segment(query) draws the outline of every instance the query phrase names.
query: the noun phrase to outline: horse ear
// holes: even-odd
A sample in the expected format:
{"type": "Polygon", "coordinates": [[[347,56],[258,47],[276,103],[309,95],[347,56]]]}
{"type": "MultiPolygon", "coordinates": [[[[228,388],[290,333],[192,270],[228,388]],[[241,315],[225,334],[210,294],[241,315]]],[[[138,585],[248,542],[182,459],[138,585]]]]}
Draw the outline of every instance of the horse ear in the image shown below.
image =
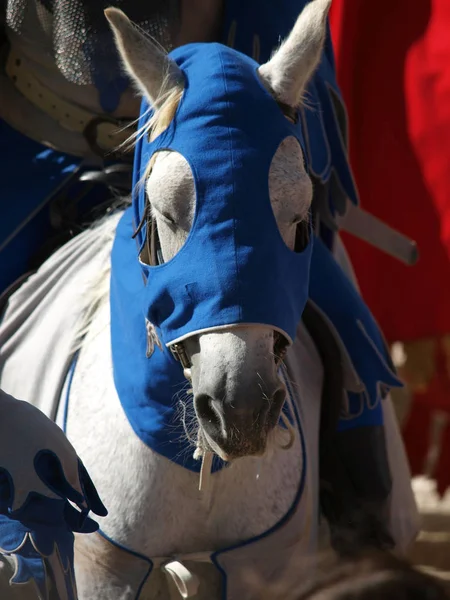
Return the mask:
{"type": "Polygon", "coordinates": [[[258,70],[262,79],[278,100],[292,107],[297,107],[301,101],[307,84],[320,60],[326,34],[327,15],[331,4],[331,0],[311,0],[305,7],[298,18],[294,27],[290,34],[267,63],[261,66],[258,70]]]}
{"type": "Polygon", "coordinates": [[[114,35],[117,49],[123,61],[126,70],[143,94],[153,106],[158,106],[158,100],[174,89],[183,89],[184,85],[183,75],[176,63],[172,60],[135,26],[122,11],[116,8],[110,7],[104,11],[114,35]]]}

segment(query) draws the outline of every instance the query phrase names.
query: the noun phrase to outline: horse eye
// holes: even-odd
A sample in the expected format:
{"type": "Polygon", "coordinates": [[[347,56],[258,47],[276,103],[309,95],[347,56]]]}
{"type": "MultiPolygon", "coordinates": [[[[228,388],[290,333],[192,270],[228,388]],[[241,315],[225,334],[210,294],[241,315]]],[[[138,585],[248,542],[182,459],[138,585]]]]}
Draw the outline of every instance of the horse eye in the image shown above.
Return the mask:
{"type": "Polygon", "coordinates": [[[306,248],[309,243],[310,239],[310,224],[307,220],[303,219],[300,223],[297,224],[296,236],[295,241],[295,252],[300,253],[306,248]]]}
{"type": "Polygon", "coordinates": [[[169,215],[165,213],[163,213],[156,209],[157,214],[161,219],[163,221],[170,225],[174,226],[176,224],[172,217],[169,215]]]}

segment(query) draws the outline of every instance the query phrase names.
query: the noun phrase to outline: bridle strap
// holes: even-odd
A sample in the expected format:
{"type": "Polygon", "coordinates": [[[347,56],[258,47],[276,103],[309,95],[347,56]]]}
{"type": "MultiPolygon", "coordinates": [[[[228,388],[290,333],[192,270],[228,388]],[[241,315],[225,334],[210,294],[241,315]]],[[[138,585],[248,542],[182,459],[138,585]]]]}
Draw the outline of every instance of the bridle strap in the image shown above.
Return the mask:
{"type": "Polygon", "coordinates": [[[65,99],[40,81],[32,70],[28,68],[26,58],[15,48],[10,45],[5,66],[5,73],[18,91],[30,102],[41,111],[57,122],[60,126],[68,131],[78,133],[83,136],[93,153],[103,158],[123,157],[130,152],[131,147],[126,145],[135,128],[133,119],[117,119],[104,114],[97,114],[85,109],[74,102],[65,99]]]}
{"type": "Polygon", "coordinates": [[[184,369],[190,369],[192,365],[188,355],[184,347],[183,342],[179,342],[169,346],[170,349],[175,359],[179,361],[184,369]]]}

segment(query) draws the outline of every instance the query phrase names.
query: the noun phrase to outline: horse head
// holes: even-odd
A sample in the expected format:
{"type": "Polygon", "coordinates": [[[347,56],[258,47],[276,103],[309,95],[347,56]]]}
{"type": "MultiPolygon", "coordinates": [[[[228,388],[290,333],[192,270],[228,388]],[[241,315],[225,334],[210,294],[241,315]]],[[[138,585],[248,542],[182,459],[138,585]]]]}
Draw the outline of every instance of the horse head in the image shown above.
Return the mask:
{"type": "Polygon", "coordinates": [[[166,55],[136,28],[120,10],[111,8],[106,11],[124,66],[144,97],[144,112],[141,116],[140,183],[135,213],[143,228],[139,257],[148,282],[148,321],[155,325],[164,343],[181,354],[185,375],[191,381],[201,449],[213,451],[226,460],[249,455],[261,455],[267,447],[269,434],[278,425],[287,390],[279,377],[280,362],[294,337],[307,296],[312,237],[309,215],[313,187],[306,171],[304,146],[297,112],[308,82],[319,61],[326,33],[326,18],[331,0],[313,0],[304,8],[291,33],[267,63],[260,66],[247,57],[219,44],[190,44],[166,55]]]}

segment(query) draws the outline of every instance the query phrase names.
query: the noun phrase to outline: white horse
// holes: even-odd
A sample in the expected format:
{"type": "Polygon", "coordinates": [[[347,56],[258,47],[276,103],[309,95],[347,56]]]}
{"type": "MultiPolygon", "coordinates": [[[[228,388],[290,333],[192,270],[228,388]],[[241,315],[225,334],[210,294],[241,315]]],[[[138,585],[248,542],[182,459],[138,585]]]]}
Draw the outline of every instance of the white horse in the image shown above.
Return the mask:
{"type": "MultiPolygon", "coordinates": [[[[83,600],[150,600],[186,597],[208,600],[261,597],[261,588],[287,574],[294,557],[308,557],[316,551],[319,535],[318,480],[318,439],[323,370],[315,345],[301,323],[285,359],[286,369],[279,371],[274,351],[276,333],[264,326],[242,326],[194,335],[184,342],[192,367],[187,374],[193,389],[181,399],[189,403],[207,391],[213,398],[227,381],[218,412],[226,434],[239,422],[235,446],[223,448],[221,440],[205,437],[211,449],[232,461],[230,466],[207,477],[200,492],[198,475],[154,452],[135,435],[125,415],[113,382],[110,333],[109,278],[111,248],[120,210],[83,233],[53,255],[11,298],[0,328],[0,335],[9,332],[0,354],[2,365],[0,387],[17,396],[35,402],[37,397],[47,399],[39,405],[47,411],[60,397],[71,347],[83,337],[75,369],[70,378],[70,399],[64,419],[67,433],[91,475],[110,514],[100,521],[102,533],[77,538],[75,565],[79,597],[83,600]],[[254,413],[269,401],[268,419],[280,410],[279,398],[287,392],[289,404],[298,415],[294,427],[278,428],[255,440],[267,427],[254,427],[254,413]],[[260,456],[246,456],[245,448],[258,447],[260,456]],[[30,365],[24,378],[20,365],[30,365]],[[269,392],[261,394],[260,380],[269,392]],[[242,389],[257,391],[242,396],[242,389]]],[[[126,70],[156,110],[149,130],[155,136],[171,122],[183,90],[177,67],[129,22],[122,12],[109,8],[107,12],[126,70]]],[[[259,72],[263,84],[285,105],[298,106],[321,55],[330,0],[315,0],[306,6],[289,37],[259,72]]],[[[163,151],[156,154],[146,186],[165,262],[175,255],[186,240],[194,215],[195,193],[191,170],[182,155],[163,151]]],[[[285,243],[292,249],[298,221],[307,217],[312,197],[312,185],[304,167],[302,152],[294,137],[285,139],[273,158],[269,178],[270,197],[275,218],[285,243]]],[[[403,493],[410,505],[394,516],[393,534],[401,546],[414,532],[408,475],[394,479],[393,502],[403,493]]],[[[388,434],[388,452],[391,466],[404,458],[388,399],[384,405],[388,434]]],[[[208,415],[197,417],[200,433],[208,415]]],[[[300,572],[297,560],[292,568],[300,572]]]]}

